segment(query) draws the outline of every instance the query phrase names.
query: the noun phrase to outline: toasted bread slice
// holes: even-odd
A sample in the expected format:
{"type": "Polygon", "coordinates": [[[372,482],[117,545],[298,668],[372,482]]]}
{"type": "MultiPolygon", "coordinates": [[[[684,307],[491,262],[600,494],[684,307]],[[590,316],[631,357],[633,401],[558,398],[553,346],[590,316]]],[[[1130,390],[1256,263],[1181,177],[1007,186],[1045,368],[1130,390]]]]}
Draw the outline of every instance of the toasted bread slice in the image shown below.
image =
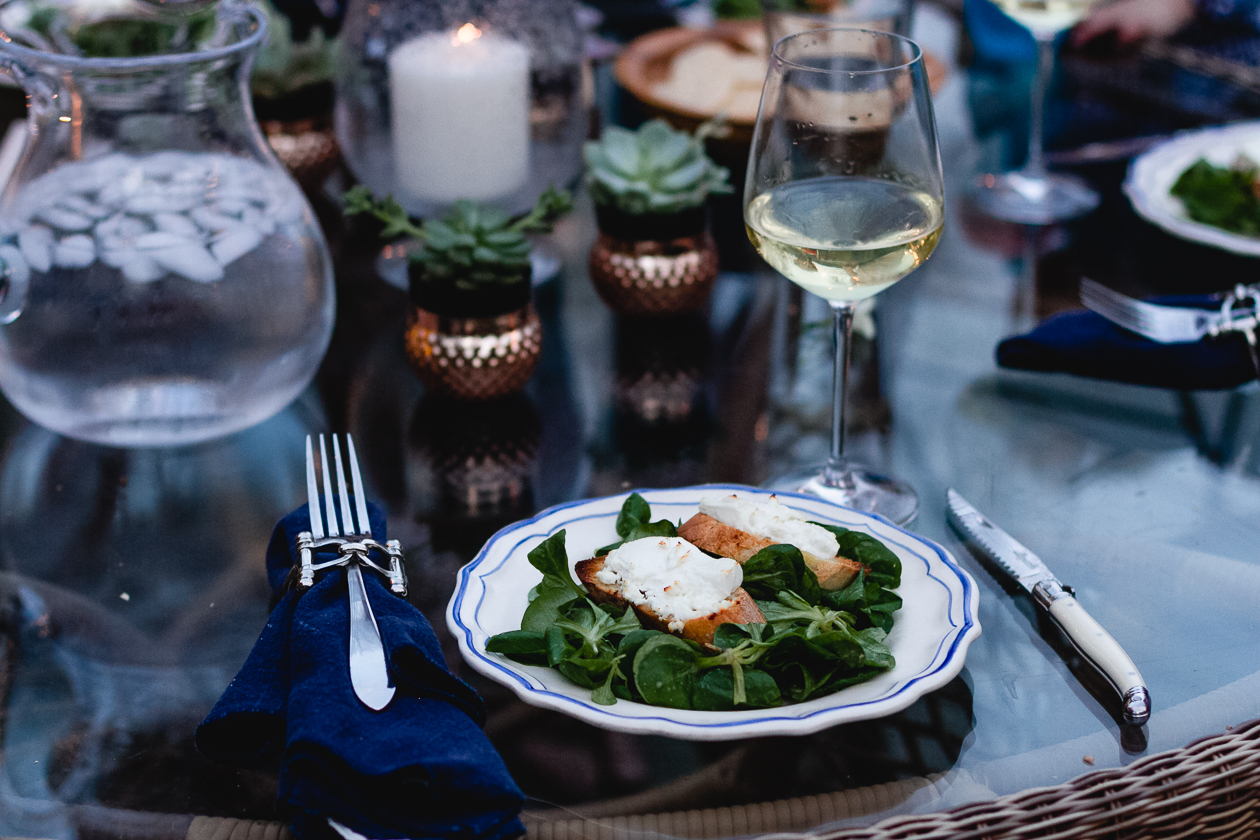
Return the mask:
{"type": "MultiPolygon", "coordinates": [[[[765,623],[765,617],[749,594],[743,588],[737,588],[731,596],[731,606],[711,614],[687,621],[676,634],[683,638],[707,645],[711,644],[716,630],[721,624],[730,623],[742,624],[765,623]]],[[[586,587],[592,601],[622,606],[629,603],[618,591],[598,581],[595,574],[604,568],[605,559],[601,557],[577,562],[575,569],[578,578],[586,587]]],[[[644,627],[669,632],[668,621],[647,607],[631,604],[644,627]]]]}
{"type": "MultiPolygon", "coordinates": [[[[707,514],[697,513],[678,528],[678,535],[705,551],[734,559],[742,565],[758,552],[774,543],[770,540],[762,538],[720,522],[707,514]]],[[[806,565],[815,573],[823,590],[836,590],[846,587],[863,568],[861,564],[838,555],[833,558],[820,558],[802,551],[806,565]]]]}

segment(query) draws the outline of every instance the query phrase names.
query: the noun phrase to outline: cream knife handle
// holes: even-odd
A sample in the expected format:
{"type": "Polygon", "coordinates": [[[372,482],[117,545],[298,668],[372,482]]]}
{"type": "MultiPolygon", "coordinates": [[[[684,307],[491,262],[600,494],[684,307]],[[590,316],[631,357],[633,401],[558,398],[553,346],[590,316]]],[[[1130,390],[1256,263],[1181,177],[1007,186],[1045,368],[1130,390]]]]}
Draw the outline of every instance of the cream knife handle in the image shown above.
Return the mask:
{"type": "Polygon", "coordinates": [[[1141,725],[1149,719],[1151,708],[1149,692],[1136,666],[1120,645],[1079,603],[1074,597],[1055,581],[1042,581],[1033,588],[1034,598],[1048,610],[1050,616],[1069,638],[1076,649],[1099,669],[1120,693],[1124,708],[1123,714],[1126,724],[1141,725]]]}

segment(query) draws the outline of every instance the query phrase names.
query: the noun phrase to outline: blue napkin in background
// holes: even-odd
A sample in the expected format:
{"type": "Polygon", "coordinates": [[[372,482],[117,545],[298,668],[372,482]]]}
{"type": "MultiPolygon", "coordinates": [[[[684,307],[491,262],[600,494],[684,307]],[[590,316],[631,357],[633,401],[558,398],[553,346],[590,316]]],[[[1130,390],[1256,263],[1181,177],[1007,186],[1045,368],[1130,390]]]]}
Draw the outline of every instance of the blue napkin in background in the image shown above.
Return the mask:
{"type": "MultiPolygon", "coordinates": [[[[1086,377],[1186,391],[1232,389],[1257,378],[1242,334],[1227,334],[1217,338],[1206,338],[1196,343],[1158,344],[1120,327],[1091,311],[1084,310],[1057,314],[1045,320],[1029,333],[999,342],[996,353],[998,366],[1015,369],[1046,372],[1064,372],[1086,377]]],[[[1152,303],[1218,310],[1222,302],[1216,296],[1194,295],[1151,298],[1152,303]]]]}
{"type": "MultiPolygon", "coordinates": [[[[423,614],[392,593],[375,572],[364,572],[365,585],[382,635],[397,695],[382,712],[373,712],[355,698],[348,672],[348,605],[345,569],[336,566],[320,574],[314,587],[304,594],[296,589],[282,595],[244,666],[195,733],[197,749],[209,758],[247,768],[280,759],[278,808],[299,838],[331,837],[325,816],[371,838],[457,838],[461,840],[499,840],[524,833],[518,816],[525,799],[481,729],[486,713],[478,694],[448,671],[437,639],[423,614]]],[[[267,550],[267,569],[270,585],[280,594],[297,555],[296,536],[310,527],[306,505],[279,521],[267,550]]],[[[385,517],[369,504],[372,537],[385,542],[385,517]]]]}

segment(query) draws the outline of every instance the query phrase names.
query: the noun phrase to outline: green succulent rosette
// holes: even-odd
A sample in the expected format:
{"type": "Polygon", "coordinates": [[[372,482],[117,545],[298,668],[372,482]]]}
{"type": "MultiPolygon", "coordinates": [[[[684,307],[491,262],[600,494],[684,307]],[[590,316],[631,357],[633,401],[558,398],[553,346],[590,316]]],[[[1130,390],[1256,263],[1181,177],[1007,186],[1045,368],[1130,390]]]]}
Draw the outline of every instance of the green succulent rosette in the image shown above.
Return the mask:
{"type": "Polygon", "coordinates": [[[607,127],[599,140],[586,143],[584,154],[587,168],[586,183],[595,202],[631,215],[672,214],[703,206],[709,194],[731,193],[728,170],[714,163],[705,152],[704,140],[716,130],[708,123],[693,135],[678,131],[659,119],[646,123],[635,131],[617,127],[607,127]]]}

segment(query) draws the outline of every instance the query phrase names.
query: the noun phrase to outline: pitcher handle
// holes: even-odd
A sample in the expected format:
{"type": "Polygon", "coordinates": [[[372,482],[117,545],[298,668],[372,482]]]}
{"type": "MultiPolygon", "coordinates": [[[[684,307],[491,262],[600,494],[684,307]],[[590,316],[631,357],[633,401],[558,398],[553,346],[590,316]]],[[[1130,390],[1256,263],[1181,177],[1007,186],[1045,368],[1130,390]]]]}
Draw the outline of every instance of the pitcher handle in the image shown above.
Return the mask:
{"type": "Polygon", "coordinates": [[[42,115],[59,112],[69,114],[71,110],[70,96],[61,96],[63,86],[59,77],[34,70],[23,64],[11,55],[0,52],[0,73],[8,76],[29,95],[29,106],[33,115],[42,115]]]}

